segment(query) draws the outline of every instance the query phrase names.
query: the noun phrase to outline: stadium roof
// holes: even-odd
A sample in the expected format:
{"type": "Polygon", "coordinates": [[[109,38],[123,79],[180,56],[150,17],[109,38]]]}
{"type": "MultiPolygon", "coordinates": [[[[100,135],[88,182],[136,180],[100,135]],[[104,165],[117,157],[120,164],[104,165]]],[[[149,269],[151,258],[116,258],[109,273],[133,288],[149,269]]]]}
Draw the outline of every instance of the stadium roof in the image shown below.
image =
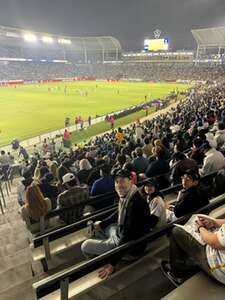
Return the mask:
{"type": "Polygon", "coordinates": [[[43,42],[43,37],[48,40],[52,39],[54,41],[58,44],[64,44],[72,50],[77,51],[90,51],[121,52],[121,47],[120,42],[116,38],[109,36],[85,37],[80,37],[59,35],[47,33],[36,32],[28,30],[10,27],[0,26],[0,36],[1,42],[10,45],[14,44],[14,40],[17,44],[24,43],[24,35],[29,35],[34,38],[39,42],[43,42]]]}
{"type": "Polygon", "coordinates": [[[225,26],[221,26],[221,27],[208,28],[202,29],[196,29],[191,31],[198,45],[198,47],[207,48],[225,48],[225,26]]]}

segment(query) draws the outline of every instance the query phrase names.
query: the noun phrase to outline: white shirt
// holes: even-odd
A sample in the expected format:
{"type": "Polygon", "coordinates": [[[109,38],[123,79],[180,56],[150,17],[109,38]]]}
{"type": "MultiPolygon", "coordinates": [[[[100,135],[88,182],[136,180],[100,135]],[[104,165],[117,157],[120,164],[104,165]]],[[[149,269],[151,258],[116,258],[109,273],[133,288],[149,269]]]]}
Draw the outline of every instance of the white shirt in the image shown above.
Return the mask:
{"type": "Polygon", "coordinates": [[[225,167],[225,158],[220,151],[215,150],[217,149],[212,148],[206,152],[205,157],[203,162],[203,166],[199,171],[200,175],[203,176],[217,171],[225,167]]]}
{"type": "MultiPolygon", "coordinates": [[[[225,284],[225,250],[219,250],[215,249],[208,245],[206,247],[206,254],[208,262],[209,265],[213,276],[219,281],[224,284],[225,284]]],[[[222,225],[216,233],[220,244],[224,247],[225,247],[225,224],[223,225],[222,225]]]]}
{"type": "Polygon", "coordinates": [[[153,215],[157,216],[159,219],[157,224],[156,227],[157,228],[161,227],[167,223],[166,216],[166,211],[165,204],[163,200],[160,196],[156,196],[158,197],[154,197],[149,203],[150,213],[153,215]]]}

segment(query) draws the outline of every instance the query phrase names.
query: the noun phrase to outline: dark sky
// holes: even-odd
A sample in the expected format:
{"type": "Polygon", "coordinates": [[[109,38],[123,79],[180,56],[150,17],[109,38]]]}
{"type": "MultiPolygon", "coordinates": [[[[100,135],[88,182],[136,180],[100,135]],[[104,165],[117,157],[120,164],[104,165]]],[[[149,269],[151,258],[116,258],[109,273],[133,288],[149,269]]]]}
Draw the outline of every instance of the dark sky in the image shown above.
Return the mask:
{"type": "Polygon", "coordinates": [[[190,32],[191,28],[197,28],[222,25],[225,25],[225,0],[0,0],[0,25],[12,26],[52,33],[79,36],[110,35],[115,36],[121,43],[124,50],[137,50],[143,48],[143,40],[147,37],[153,37],[153,31],[157,28],[161,29],[164,35],[170,38],[173,49],[191,48],[195,48],[195,43],[190,32]]]}

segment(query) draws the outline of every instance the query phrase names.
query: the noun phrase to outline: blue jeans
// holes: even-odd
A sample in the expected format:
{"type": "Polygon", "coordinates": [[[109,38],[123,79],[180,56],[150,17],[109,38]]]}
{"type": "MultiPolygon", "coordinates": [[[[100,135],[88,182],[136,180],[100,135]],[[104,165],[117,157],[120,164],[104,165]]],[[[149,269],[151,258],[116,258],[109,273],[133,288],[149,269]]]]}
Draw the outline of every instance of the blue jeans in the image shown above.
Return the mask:
{"type": "Polygon", "coordinates": [[[117,231],[118,227],[117,224],[111,224],[104,230],[99,230],[95,231],[95,236],[92,238],[88,239],[82,243],[81,248],[83,255],[88,258],[91,258],[102,254],[113,249],[119,245],[119,239],[117,235],[117,231]]]}

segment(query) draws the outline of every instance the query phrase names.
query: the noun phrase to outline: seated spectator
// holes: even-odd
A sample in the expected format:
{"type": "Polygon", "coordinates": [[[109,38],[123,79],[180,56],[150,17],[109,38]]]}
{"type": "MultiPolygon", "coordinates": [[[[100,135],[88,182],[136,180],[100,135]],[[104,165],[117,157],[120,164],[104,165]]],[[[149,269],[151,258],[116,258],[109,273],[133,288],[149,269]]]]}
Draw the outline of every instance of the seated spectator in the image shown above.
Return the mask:
{"type": "Polygon", "coordinates": [[[198,231],[205,245],[200,244],[197,240],[184,230],[181,228],[175,227],[170,238],[170,262],[162,261],[161,266],[163,272],[172,283],[176,286],[180,285],[185,280],[194,275],[200,269],[216,280],[225,285],[225,271],[224,267],[225,257],[225,219],[210,219],[206,217],[198,217],[198,231]],[[210,230],[214,229],[213,232],[210,230]]]}
{"type": "Polygon", "coordinates": [[[49,173],[49,171],[48,167],[39,163],[36,168],[34,174],[34,178],[33,178],[36,184],[40,184],[41,182],[41,178],[43,178],[45,174],[49,173]]]}
{"type": "Polygon", "coordinates": [[[32,175],[29,171],[25,170],[22,175],[24,178],[18,186],[17,189],[17,193],[18,201],[21,207],[22,206],[25,204],[26,196],[26,191],[27,187],[29,187],[33,181],[32,175]]]}
{"type": "Polygon", "coordinates": [[[79,185],[79,182],[75,175],[71,173],[68,173],[63,176],[62,181],[63,179],[63,186],[66,190],[60,194],[59,195],[57,199],[58,207],[59,208],[69,207],[74,205],[76,204],[80,204],[73,209],[69,211],[62,213],[61,212],[60,218],[67,224],[69,224],[75,222],[80,218],[82,217],[85,204],[81,203],[86,202],[89,198],[89,195],[87,186],[83,186],[79,185]]]}
{"type": "Polygon", "coordinates": [[[169,206],[172,211],[172,216],[170,213],[170,220],[174,220],[175,219],[183,216],[187,214],[192,213],[205,206],[209,204],[209,197],[203,187],[199,184],[200,177],[197,171],[193,170],[187,170],[184,174],[181,179],[182,181],[182,185],[183,189],[179,192],[177,199],[177,201],[175,205],[169,206]],[[175,218],[173,216],[174,214],[175,218]]]}
{"type": "Polygon", "coordinates": [[[111,167],[110,166],[105,164],[100,167],[100,172],[101,178],[95,181],[91,189],[91,196],[94,196],[107,193],[115,191],[114,190],[114,182],[113,178],[110,174],[111,170],[111,167]]]}
{"type": "Polygon", "coordinates": [[[49,168],[50,173],[52,173],[54,178],[53,181],[53,182],[57,182],[57,175],[58,163],[56,161],[52,161],[49,168]]]}
{"type": "MultiPolygon", "coordinates": [[[[115,188],[120,198],[119,203],[118,210],[106,219],[100,222],[96,222],[94,225],[94,237],[83,242],[81,248],[84,255],[89,258],[102,254],[126,242],[137,239],[148,233],[150,228],[149,223],[149,218],[150,216],[147,202],[141,196],[136,186],[132,184],[130,173],[125,170],[120,170],[115,177],[115,188]]],[[[114,272],[112,264],[105,266],[104,271],[110,273],[114,272]]]]}
{"type": "Polygon", "coordinates": [[[225,141],[225,124],[221,122],[218,125],[218,130],[216,131],[215,138],[217,144],[217,148],[219,149],[224,145],[225,141]]]}
{"type": "Polygon", "coordinates": [[[40,226],[39,222],[41,217],[46,216],[47,212],[51,210],[51,202],[48,198],[44,198],[43,194],[41,193],[40,188],[36,185],[31,185],[27,187],[26,193],[25,204],[21,209],[21,214],[24,221],[25,221],[28,228],[31,232],[35,232],[40,230],[40,226]]]}
{"type": "Polygon", "coordinates": [[[160,139],[156,139],[154,142],[154,146],[156,147],[158,147],[156,146],[161,147],[162,151],[163,149],[164,155],[164,156],[166,160],[170,158],[170,153],[169,149],[165,147],[162,143],[160,139]]]}
{"type": "Polygon", "coordinates": [[[145,173],[145,172],[147,168],[149,163],[148,164],[148,159],[143,156],[143,152],[141,148],[136,148],[135,151],[137,156],[136,158],[132,160],[132,163],[135,169],[137,174],[144,173],[145,173]]]}
{"type": "Polygon", "coordinates": [[[62,184],[62,177],[66,174],[70,172],[70,167],[72,166],[72,162],[69,158],[65,158],[62,162],[60,166],[58,168],[57,173],[57,177],[60,184],[62,184]]]}
{"type": "Polygon", "coordinates": [[[153,150],[154,154],[156,159],[150,162],[148,167],[146,171],[146,176],[149,177],[153,177],[164,174],[168,173],[170,168],[169,169],[169,165],[168,161],[166,161],[164,157],[164,153],[163,149],[159,146],[156,146],[153,150]]]}
{"type": "Polygon", "coordinates": [[[152,178],[145,181],[144,185],[141,189],[141,192],[144,198],[146,198],[147,203],[148,203],[151,216],[150,217],[154,216],[155,218],[154,222],[155,222],[157,228],[161,227],[166,224],[166,208],[163,195],[158,189],[158,185],[156,181],[152,178]]]}
{"type": "Polygon", "coordinates": [[[203,161],[205,157],[204,153],[200,150],[200,148],[203,143],[201,139],[199,138],[197,138],[193,140],[193,143],[191,152],[189,157],[191,157],[189,158],[195,160],[198,165],[202,165],[203,163],[203,161]]]}
{"type": "Polygon", "coordinates": [[[201,176],[205,176],[209,174],[217,171],[225,167],[225,159],[221,152],[216,150],[216,149],[211,147],[208,141],[206,141],[201,147],[201,152],[202,150],[205,156],[202,167],[199,171],[199,172],[201,176]]]}
{"type": "Polygon", "coordinates": [[[59,194],[58,189],[52,182],[54,181],[54,177],[52,173],[47,173],[41,178],[39,186],[44,197],[49,198],[51,201],[53,210],[55,207],[56,209],[57,204],[56,202],[58,194],[59,194]]]}
{"type": "Polygon", "coordinates": [[[124,169],[130,172],[131,174],[131,179],[132,183],[136,185],[138,181],[137,175],[135,171],[135,169],[132,163],[128,162],[127,162],[123,165],[123,169],[124,169]]]}
{"type": "Polygon", "coordinates": [[[82,159],[81,161],[80,159],[79,165],[79,169],[80,169],[78,173],[77,172],[77,176],[81,184],[85,183],[86,184],[87,184],[87,180],[90,173],[92,169],[92,166],[88,160],[89,159],[82,159]]]}
{"type": "Polygon", "coordinates": [[[112,172],[111,172],[113,175],[117,173],[119,170],[123,168],[123,166],[126,162],[126,155],[120,154],[118,154],[116,158],[116,163],[114,165],[112,169],[112,172]]]}
{"type": "Polygon", "coordinates": [[[106,161],[102,159],[98,159],[96,162],[96,167],[91,170],[89,175],[88,176],[87,183],[89,187],[91,187],[95,181],[99,179],[101,177],[100,174],[100,168],[105,162],[106,161]]]}
{"type": "Polygon", "coordinates": [[[180,152],[178,152],[174,154],[172,159],[176,162],[175,163],[172,168],[171,172],[171,176],[172,182],[174,185],[180,183],[182,174],[185,174],[186,170],[190,170],[189,169],[197,171],[198,169],[198,167],[196,161],[192,159],[187,158],[184,153],[180,152]]]}
{"type": "Polygon", "coordinates": [[[142,148],[144,154],[147,158],[151,156],[152,154],[152,149],[153,147],[151,143],[150,144],[150,139],[146,137],[144,140],[144,146],[142,148]]]}

